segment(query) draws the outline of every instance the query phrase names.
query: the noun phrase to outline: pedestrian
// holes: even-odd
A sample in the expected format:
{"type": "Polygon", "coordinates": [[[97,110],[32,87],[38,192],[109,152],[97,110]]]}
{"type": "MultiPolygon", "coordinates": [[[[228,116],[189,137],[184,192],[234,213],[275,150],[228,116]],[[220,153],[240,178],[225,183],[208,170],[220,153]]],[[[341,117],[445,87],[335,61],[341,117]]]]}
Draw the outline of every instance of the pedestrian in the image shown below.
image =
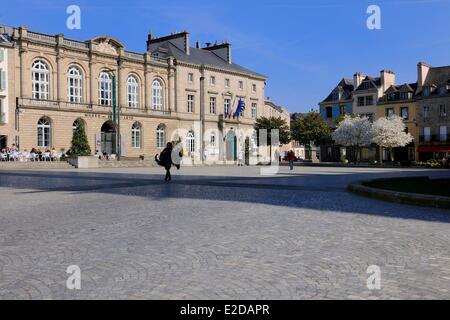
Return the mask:
{"type": "Polygon", "coordinates": [[[294,150],[293,152],[292,150],[288,152],[288,159],[291,172],[294,168],[294,163],[296,160],[296,156],[294,152],[294,150]]]}
{"type": "MultiPolygon", "coordinates": [[[[164,167],[166,171],[165,180],[166,181],[171,181],[171,175],[170,171],[173,163],[172,161],[172,157],[173,145],[170,141],[168,144],[167,142],[167,147],[163,150],[159,156],[155,154],[155,160],[160,166],[164,167]]],[[[176,165],[176,166],[179,171],[180,166],[176,165]]]]}

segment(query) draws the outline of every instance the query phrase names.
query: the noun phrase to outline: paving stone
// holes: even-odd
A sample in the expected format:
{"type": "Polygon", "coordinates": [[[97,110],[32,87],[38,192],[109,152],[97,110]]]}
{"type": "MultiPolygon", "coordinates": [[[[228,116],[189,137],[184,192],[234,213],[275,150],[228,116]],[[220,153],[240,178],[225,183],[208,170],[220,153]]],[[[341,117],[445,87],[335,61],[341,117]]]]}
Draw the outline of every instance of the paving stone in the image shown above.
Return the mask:
{"type": "Polygon", "coordinates": [[[163,182],[163,172],[158,168],[131,168],[83,170],[0,171],[0,226],[0,299],[414,299],[450,299],[449,285],[450,255],[450,211],[384,202],[360,197],[346,192],[345,188],[351,182],[373,178],[421,175],[436,177],[450,176],[449,171],[431,170],[348,168],[298,168],[292,173],[285,168],[276,176],[261,176],[258,168],[215,167],[174,170],[172,183],[163,182]],[[81,267],[81,291],[71,291],[64,286],[69,275],[65,271],[70,264],[81,267]],[[367,290],[367,267],[377,264],[381,269],[381,290],[367,290]]]}

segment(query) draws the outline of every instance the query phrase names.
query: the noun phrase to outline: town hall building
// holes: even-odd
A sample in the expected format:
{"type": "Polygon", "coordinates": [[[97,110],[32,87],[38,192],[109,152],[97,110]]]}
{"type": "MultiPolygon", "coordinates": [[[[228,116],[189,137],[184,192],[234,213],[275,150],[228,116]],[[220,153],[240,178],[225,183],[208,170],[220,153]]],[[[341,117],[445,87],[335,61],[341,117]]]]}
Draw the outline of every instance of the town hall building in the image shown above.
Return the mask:
{"type": "MultiPolygon", "coordinates": [[[[237,132],[251,132],[258,117],[266,115],[264,96],[267,77],[234,63],[231,43],[220,43],[191,46],[190,34],[186,31],[159,38],[149,34],[147,41],[147,51],[143,53],[129,52],[120,41],[108,36],[101,36],[85,41],[68,39],[61,34],[51,35],[31,31],[26,27],[14,28],[0,25],[0,148],[14,143],[22,149],[41,148],[54,148],[58,151],[67,151],[70,146],[74,129],[82,123],[85,127],[89,143],[93,153],[97,151],[134,158],[146,155],[151,157],[160,152],[169,141],[180,141],[187,155],[200,160],[204,154],[217,156],[218,161],[236,161],[239,147],[247,137],[238,136],[237,132]],[[238,118],[229,115],[236,111],[240,100],[246,105],[238,118]]],[[[255,137],[250,137],[252,144],[257,143],[255,137]]]]}

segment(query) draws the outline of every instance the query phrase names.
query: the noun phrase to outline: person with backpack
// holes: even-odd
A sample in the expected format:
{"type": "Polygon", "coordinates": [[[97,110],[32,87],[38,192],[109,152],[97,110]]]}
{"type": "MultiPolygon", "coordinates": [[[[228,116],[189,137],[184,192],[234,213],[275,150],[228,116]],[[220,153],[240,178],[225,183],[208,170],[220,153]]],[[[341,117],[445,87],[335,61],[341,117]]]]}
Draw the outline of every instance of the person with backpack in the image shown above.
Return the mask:
{"type": "MultiPolygon", "coordinates": [[[[165,168],[166,172],[165,179],[166,182],[171,180],[171,175],[170,171],[173,164],[172,159],[173,144],[170,141],[168,144],[167,142],[167,147],[163,150],[159,156],[155,154],[155,160],[158,164],[159,165],[165,168]]],[[[178,170],[180,169],[180,165],[176,165],[176,166],[178,170]]]]}

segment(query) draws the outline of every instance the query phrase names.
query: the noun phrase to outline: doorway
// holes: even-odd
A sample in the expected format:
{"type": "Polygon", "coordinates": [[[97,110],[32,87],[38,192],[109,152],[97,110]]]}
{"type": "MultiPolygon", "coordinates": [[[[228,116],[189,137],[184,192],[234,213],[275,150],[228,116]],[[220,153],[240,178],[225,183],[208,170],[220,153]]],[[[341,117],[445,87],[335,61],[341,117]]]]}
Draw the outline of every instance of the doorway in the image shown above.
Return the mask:
{"type": "Polygon", "coordinates": [[[227,134],[226,139],[226,160],[229,161],[237,161],[237,138],[235,134],[234,130],[230,130],[227,134]]]}
{"type": "Polygon", "coordinates": [[[114,125],[112,121],[108,121],[103,124],[103,125],[101,129],[101,148],[102,152],[105,152],[110,155],[112,154],[116,154],[116,150],[117,146],[116,141],[116,131],[114,125]]]}
{"type": "Polygon", "coordinates": [[[5,149],[7,146],[7,136],[5,135],[0,135],[0,150],[5,149]]]}

